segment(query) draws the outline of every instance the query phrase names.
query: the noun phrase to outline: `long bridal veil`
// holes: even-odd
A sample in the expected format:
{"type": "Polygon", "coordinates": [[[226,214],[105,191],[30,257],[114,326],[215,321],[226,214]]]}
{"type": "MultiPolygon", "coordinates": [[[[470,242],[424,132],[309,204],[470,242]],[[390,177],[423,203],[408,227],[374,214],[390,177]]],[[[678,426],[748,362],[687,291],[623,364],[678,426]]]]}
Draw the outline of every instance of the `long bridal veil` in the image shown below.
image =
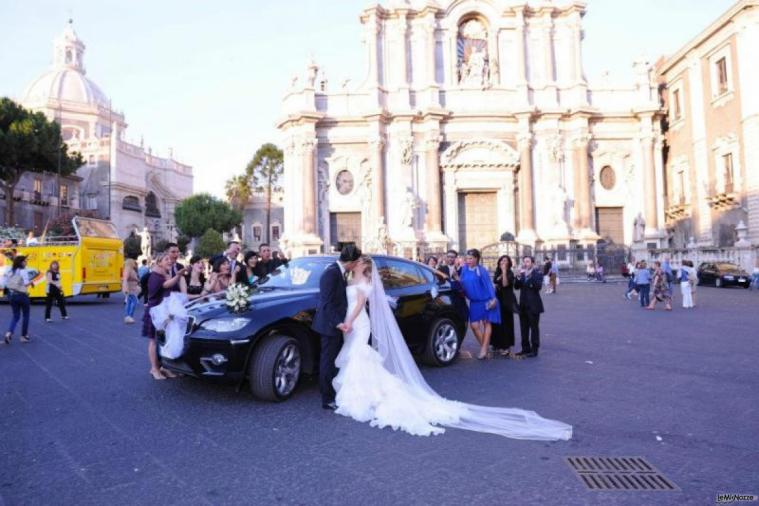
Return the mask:
{"type": "Polygon", "coordinates": [[[495,434],[516,439],[545,440],[569,440],[572,435],[572,427],[562,422],[543,418],[533,411],[511,408],[488,407],[463,403],[446,399],[437,394],[425,381],[410,352],[401,332],[388,302],[376,264],[372,261],[372,288],[369,298],[372,344],[383,359],[385,368],[392,374],[400,378],[417,398],[423,399],[450,414],[442,425],[454,428],[495,434]]]}

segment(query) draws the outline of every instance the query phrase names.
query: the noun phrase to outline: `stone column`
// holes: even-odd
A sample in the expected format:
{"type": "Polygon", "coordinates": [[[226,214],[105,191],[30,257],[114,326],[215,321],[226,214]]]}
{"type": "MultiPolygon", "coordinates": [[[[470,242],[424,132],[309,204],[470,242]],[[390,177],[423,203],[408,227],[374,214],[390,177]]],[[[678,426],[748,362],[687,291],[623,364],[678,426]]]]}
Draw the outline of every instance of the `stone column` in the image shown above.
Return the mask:
{"type": "Polygon", "coordinates": [[[533,142],[531,134],[524,134],[519,136],[518,141],[518,146],[520,157],[519,187],[520,201],[520,228],[518,240],[531,245],[537,238],[535,231],[534,216],[534,203],[533,186],[532,163],[532,148],[533,142]]]}
{"type": "Polygon", "coordinates": [[[657,233],[659,228],[657,206],[656,175],[656,165],[654,155],[654,140],[652,135],[644,135],[641,140],[643,155],[644,177],[645,220],[646,224],[646,236],[657,233]]]}
{"type": "Polygon", "coordinates": [[[441,228],[441,221],[442,217],[441,208],[441,183],[439,163],[439,138],[436,136],[425,141],[426,155],[426,197],[427,203],[426,226],[428,234],[438,235],[442,233],[441,228]]]}
{"type": "Polygon", "coordinates": [[[374,187],[373,203],[374,215],[378,224],[386,218],[385,209],[385,193],[384,140],[380,135],[370,141],[370,161],[373,172],[372,182],[374,187]]]}
{"type": "Polygon", "coordinates": [[[377,59],[378,55],[378,35],[380,31],[380,25],[378,24],[376,15],[373,11],[366,23],[366,29],[365,34],[367,42],[369,57],[369,67],[368,86],[375,86],[379,84],[379,75],[378,71],[379,67],[379,63],[377,59]]]}
{"type": "Polygon", "coordinates": [[[526,58],[525,35],[525,24],[523,15],[520,11],[516,17],[516,29],[517,73],[516,85],[518,90],[519,102],[526,104],[529,103],[526,73],[526,58]]]}
{"type": "Polygon", "coordinates": [[[577,202],[577,213],[575,221],[578,228],[582,231],[586,231],[590,230],[591,224],[591,212],[590,175],[588,145],[590,138],[586,135],[580,135],[574,139],[575,183],[575,199],[577,202]]]}
{"type": "Polygon", "coordinates": [[[303,184],[303,218],[302,229],[305,234],[310,235],[315,235],[317,230],[316,223],[316,218],[317,212],[316,205],[315,164],[316,140],[311,138],[302,139],[298,149],[302,166],[303,184]]]}

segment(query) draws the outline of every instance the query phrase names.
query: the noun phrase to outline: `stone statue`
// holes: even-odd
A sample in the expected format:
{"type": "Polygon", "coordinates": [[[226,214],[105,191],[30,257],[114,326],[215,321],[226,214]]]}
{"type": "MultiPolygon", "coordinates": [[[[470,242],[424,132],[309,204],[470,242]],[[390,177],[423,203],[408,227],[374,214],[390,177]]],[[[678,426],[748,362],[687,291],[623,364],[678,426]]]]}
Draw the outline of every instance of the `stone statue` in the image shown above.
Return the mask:
{"type": "Polygon", "coordinates": [[[418,206],[417,200],[411,188],[407,188],[404,203],[402,222],[402,226],[406,228],[412,228],[413,230],[415,212],[418,206]]]}
{"type": "Polygon", "coordinates": [[[645,232],[645,220],[640,212],[635,219],[633,224],[634,228],[633,235],[633,242],[639,242],[643,241],[645,232]]]}
{"type": "Polygon", "coordinates": [[[388,230],[384,217],[380,217],[380,223],[378,229],[378,240],[380,252],[387,254],[389,252],[390,244],[390,240],[388,230]]]}
{"type": "Polygon", "coordinates": [[[464,83],[479,86],[484,85],[487,79],[487,68],[486,55],[481,49],[474,47],[472,52],[470,55],[465,67],[464,83]]]}
{"type": "Polygon", "coordinates": [[[137,234],[141,239],[141,251],[143,257],[149,260],[151,257],[151,236],[146,225],[141,232],[137,232],[137,234]]]}

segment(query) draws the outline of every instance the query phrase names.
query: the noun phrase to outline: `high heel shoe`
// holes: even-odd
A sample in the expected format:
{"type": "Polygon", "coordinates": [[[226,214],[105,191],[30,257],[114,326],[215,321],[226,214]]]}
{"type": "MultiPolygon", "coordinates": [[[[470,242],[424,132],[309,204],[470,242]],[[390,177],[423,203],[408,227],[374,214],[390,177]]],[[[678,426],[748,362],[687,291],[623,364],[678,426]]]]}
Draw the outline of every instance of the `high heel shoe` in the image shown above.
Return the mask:
{"type": "Polygon", "coordinates": [[[23,343],[29,343],[31,340],[31,338],[27,335],[20,337],[20,342],[23,343]]]}
{"type": "Polygon", "coordinates": [[[488,352],[483,353],[485,354],[481,353],[477,356],[478,361],[479,360],[484,360],[490,358],[490,353],[488,352]]]}
{"type": "Polygon", "coordinates": [[[7,332],[4,337],[4,341],[6,345],[10,344],[12,339],[12,333],[8,332],[7,332]]]}

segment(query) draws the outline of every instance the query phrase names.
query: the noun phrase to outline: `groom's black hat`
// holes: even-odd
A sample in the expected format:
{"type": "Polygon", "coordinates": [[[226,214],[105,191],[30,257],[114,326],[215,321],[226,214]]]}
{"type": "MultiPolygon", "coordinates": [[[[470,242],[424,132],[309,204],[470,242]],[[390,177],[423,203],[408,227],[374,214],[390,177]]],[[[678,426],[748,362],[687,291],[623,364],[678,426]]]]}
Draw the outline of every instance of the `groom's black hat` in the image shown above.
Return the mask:
{"type": "Polygon", "coordinates": [[[349,262],[353,262],[357,260],[361,257],[362,253],[360,249],[353,244],[348,244],[341,249],[339,260],[344,263],[349,262]]]}

